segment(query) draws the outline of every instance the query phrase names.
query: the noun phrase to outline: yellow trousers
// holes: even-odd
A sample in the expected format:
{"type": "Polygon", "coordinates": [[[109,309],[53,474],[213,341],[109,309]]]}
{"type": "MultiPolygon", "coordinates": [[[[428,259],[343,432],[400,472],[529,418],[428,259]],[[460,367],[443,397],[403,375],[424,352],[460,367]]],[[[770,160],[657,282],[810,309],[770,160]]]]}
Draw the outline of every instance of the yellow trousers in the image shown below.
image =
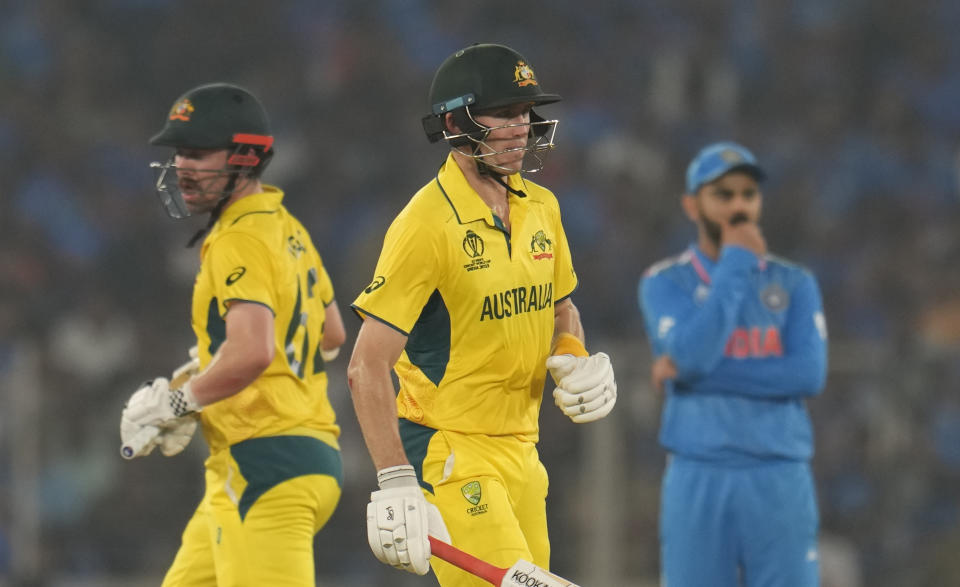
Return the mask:
{"type": "MultiPolygon", "coordinates": [[[[509,567],[521,558],[549,569],[550,548],[547,529],[546,504],[548,477],[534,443],[521,441],[511,437],[497,437],[437,431],[429,440],[422,464],[422,480],[432,487],[432,492],[425,490],[426,499],[438,506],[450,534],[453,545],[498,567],[509,567]]],[[[487,583],[433,556],[430,562],[441,586],[490,587],[487,583]]]]}
{"type": "Polygon", "coordinates": [[[311,587],[315,585],[313,537],[332,515],[341,494],[342,466],[335,438],[331,443],[307,436],[275,436],[244,441],[210,456],[206,462],[206,489],[204,497],[186,527],[178,553],[163,582],[163,587],[241,587],[246,586],[311,587]]]}

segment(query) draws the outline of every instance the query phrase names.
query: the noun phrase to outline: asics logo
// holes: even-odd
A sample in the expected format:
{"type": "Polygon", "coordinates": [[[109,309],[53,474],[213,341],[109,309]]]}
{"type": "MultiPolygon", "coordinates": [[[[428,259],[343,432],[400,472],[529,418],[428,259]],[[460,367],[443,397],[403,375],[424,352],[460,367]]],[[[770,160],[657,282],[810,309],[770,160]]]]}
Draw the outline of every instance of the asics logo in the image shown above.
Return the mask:
{"type": "Polygon", "coordinates": [[[245,273],[246,267],[242,266],[238,266],[227,276],[226,281],[226,285],[231,285],[240,279],[245,273]]]}

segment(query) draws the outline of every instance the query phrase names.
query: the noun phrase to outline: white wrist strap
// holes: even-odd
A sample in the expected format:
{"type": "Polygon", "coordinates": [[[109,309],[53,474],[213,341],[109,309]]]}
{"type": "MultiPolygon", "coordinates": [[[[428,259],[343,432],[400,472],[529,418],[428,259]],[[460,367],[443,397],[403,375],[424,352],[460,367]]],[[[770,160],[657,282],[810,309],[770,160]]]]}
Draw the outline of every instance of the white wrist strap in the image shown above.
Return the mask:
{"type": "Polygon", "coordinates": [[[378,486],[383,489],[394,487],[413,485],[418,485],[415,470],[411,464],[387,467],[377,472],[378,486]]]}

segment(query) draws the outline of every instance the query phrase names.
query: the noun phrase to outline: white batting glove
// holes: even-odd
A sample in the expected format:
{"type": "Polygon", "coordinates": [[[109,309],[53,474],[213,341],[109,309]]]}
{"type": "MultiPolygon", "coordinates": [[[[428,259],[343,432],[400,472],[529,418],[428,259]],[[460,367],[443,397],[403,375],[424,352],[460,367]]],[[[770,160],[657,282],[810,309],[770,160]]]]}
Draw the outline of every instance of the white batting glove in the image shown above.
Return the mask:
{"type": "Polygon", "coordinates": [[[189,444],[198,426],[198,421],[195,415],[188,414],[177,419],[160,430],[159,445],[162,454],[167,457],[175,456],[184,450],[189,444]]]}
{"type": "Polygon", "coordinates": [[[187,414],[201,410],[193,394],[189,380],[178,389],[170,389],[168,379],[159,377],[141,387],[130,397],[124,410],[123,417],[129,419],[132,423],[143,427],[148,426],[167,427],[176,419],[187,414]]]}
{"type": "MultiPolygon", "coordinates": [[[[127,459],[148,456],[158,445],[165,456],[173,456],[182,452],[189,443],[198,426],[196,416],[189,414],[165,422],[145,425],[134,421],[133,416],[135,412],[128,410],[136,397],[138,403],[142,401],[146,388],[152,388],[156,382],[160,386],[159,379],[145,384],[134,393],[125,407],[121,420],[121,455],[127,459]]],[[[189,360],[174,370],[167,386],[183,389],[191,379],[199,372],[200,364],[198,356],[198,348],[195,344],[188,350],[189,360]]]]}
{"type": "Polygon", "coordinates": [[[579,357],[569,354],[548,356],[546,364],[556,384],[553,394],[556,405],[575,423],[591,422],[605,417],[614,407],[617,397],[617,388],[611,363],[607,354],[601,352],[587,357],[579,357]]]}
{"type": "MultiPolygon", "coordinates": [[[[176,455],[183,451],[189,443],[196,430],[198,421],[195,415],[185,415],[162,427],[158,444],[162,453],[167,457],[176,455]]],[[[180,387],[199,373],[200,365],[198,348],[196,344],[187,351],[191,359],[173,371],[169,384],[174,387],[180,387]]]]}
{"type": "Polygon", "coordinates": [[[436,506],[426,501],[417,481],[413,467],[408,464],[384,469],[378,472],[380,490],[371,493],[371,501],[367,507],[367,531],[369,544],[377,559],[396,568],[423,575],[430,570],[429,560],[431,555],[428,534],[450,543],[450,537],[439,511],[436,506]]]}
{"type": "Polygon", "coordinates": [[[160,429],[154,426],[140,426],[132,422],[124,415],[121,419],[121,424],[120,428],[122,445],[121,448],[121,454],[126,460],[149,455],[157,445],[160,440],[161,434],[160,429]]]}
{"type": "Polygon", "coordinates": [[[121,420],[121,454],[125,459],[130,459],[149,455],[158,445],[164,456],[170,457],[180,453],[186,448],[197,428],[197,418],[191,415],[182,416],[161,427],[155,426],[139,426],[123,416],[121,420]]]}

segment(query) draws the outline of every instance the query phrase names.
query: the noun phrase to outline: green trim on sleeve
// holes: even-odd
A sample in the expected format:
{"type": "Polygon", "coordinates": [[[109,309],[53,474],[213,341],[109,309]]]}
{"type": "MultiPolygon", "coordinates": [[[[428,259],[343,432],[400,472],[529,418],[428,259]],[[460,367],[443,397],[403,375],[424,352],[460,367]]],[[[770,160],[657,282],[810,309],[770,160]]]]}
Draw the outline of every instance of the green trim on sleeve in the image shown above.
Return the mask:
{"type": "Polygon", "coordinates": [[[365,310],[356,304],[352,304],[351,308],[357,317],[362,321],[367,317],[374,319],[379,322],[380,322],[402,334],[409,337],[411,334],[404,330],[384,319],[365,310]]]}
{"type": "Polygon", "coordinates": [[[228,307],[228,304],[235,302],[255,304],[267,308],[276,318],[276,313],[274,309],[269,305],[265,303],[258,301],[241,298],[229,298],[224,300],[224,305],[228,307]]]}

